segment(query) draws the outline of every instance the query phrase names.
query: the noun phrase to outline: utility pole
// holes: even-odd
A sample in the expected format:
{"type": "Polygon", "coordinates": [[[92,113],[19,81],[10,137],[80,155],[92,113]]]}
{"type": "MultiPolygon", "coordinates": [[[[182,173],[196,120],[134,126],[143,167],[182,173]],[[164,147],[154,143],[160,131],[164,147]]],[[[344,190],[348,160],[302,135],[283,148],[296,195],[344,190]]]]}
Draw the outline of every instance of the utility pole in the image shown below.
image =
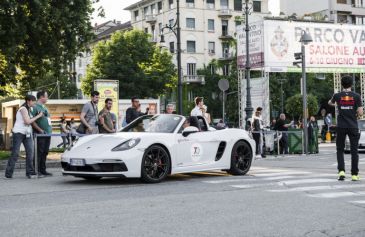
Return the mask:
{"type": "Polygon", "coordinates": [[[58,99],[61,99],[60,86],[59,80],[57,78],[57,87],[58,95],[58,99]]]}

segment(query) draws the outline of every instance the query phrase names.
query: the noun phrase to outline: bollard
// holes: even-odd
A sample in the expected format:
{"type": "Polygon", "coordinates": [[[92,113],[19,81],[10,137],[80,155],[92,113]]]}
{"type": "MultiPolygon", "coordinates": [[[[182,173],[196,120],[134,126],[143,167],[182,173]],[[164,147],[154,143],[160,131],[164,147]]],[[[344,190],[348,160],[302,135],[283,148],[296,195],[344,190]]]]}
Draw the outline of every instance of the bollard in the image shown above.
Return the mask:
{"type": "Polygon", "coordinates": [[[328,130],[326,133],[326,143],[331,143],[331,134],[328,130]]]}
{"type": "Polygon", "coordinates": [[[38,165],[38,150],[37,143],[38,137],[37,139],[37,134],[34,134],[35,138],[34,136],[34,167],[35,171],[37,174],[36,178],[38,178],[39,174],[38,165]]]}
{"type": "Polygon", "coordinates": [[[280,144],[279,138],[279,134],[278,130],[276,130],[276,134],[277,144],[277,156],[279,156],[280,152],[280,145],[279,142],[280,144]]]}

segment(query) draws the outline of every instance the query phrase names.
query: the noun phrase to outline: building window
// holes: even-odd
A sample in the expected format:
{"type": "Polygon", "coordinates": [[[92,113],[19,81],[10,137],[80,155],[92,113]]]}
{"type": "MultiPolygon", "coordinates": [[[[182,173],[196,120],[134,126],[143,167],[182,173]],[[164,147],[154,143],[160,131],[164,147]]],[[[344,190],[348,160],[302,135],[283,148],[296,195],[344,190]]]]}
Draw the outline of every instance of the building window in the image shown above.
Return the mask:
{"type": "Polygon", "coordinates": [[[196,63],[187,63],[187,75],[196,75],[196,63]]]}
{"type": "Polygon", "coordinates": [[[229,74],[229,64],[225,64],[223,67],[223,74],[224,76],[228,76],[229,74]]]}
{"type": "Polygon", "coordinates": [[[170,42],[169,45],[170,54],[171,53],[175,53],[175,51],[174,44],[175,46],[174,42],[170,42]]]}
{"type": "Polygon", "coordinates": [[[207,0],[207,8],[210,9],[215,9],[215,0],[207,0]]]}
{"type": "Polygon", "coordinates": [[[148,33],[148,28],[147,27],[144,29],[145,33],[148,33]]]}
{"type": "Polygon", "coordinates": [[[135,21],[139,21],[139,11],[137,10],[135,11],[134,12],[134,19],[135,21]]]}
{"type": "Polygon", "coordinates": [[[153,42],[157,42],[157,35],[155,29],[155,25],[153,25],[151,26],[152,40],[153,42]]]}
{"type": "Polygon", "coordinates": [[[220,3],[221,9],[229,9],[229,4],[228,0],[220,0],[220,3]]]}
{"type": "Polygon", "coordinates": [[[253,1],[253,12],[261,12],[261,1],[253,1]]]}
{"type": "Polygon", "coordinates": [[[214,24],[214,19],[208,19],[208,31],[213,31],[213,33],[215,29],[214,24]]]}
{"type": "Polygon", "coordinates": [[[208,50],[209,54],[215,54],[215,42],[210,41],[209,43],[208,41],[208,50]]]}
{"type": "Polygon", "coordinates": [[[228,34],[228,20],[222,20],[222,36],[227,36],[228,34]]]}
{"type": "Polygon", "coordinates": [[[187,41],[187,52],[190,53],[195,53],[196,51],[196,42],[194,41],[187,41]]]}
{"type": "Polygon", "coordinates": [[[195,29],[195,18],[186,18],[186,27],[189,29],[195,29]]]}
{"type": "Polygon", "coordinates": [[[173,0],[168,0],[169,2],[169,9],[173,9],[174,5],[173,7],[173,0]]]}
{"type": "Polygon", "coordinates": [[[234,0],[234,10],[237,11],[242,11],[242,0],[234,0]]]}
{"type": "Polygon", "coordinates": [[[151,14],[155,15],[156,13],[156,8],[155,4],[152,4],[151,7],[151,14]]]}
{"type": "Polygon", "coordinates": [[[144,7],[144,12],[143,10],[144,14],[144,18],[146,18],[147,15],[149,15],[148,11],[148,7],[144,7]]]}
{"type": "Polygon", "coordinates": [[[337,0],[337,3],[340,4],[347,4],[347,0],[337,0]]]}
{"type": "Polygon", "coordinates": [[[186,0],[186,7],[190,8],[194,8],[195,7],[194,0],[186,0]]]}
{"type": "Polygon", "coordinates": [[[162,13],[162,2],[160,2],[162,1],[158,2],[158,12],[159,14],[162,13]]]}
{"type": "Polygon", "coordinates": [[[338,14],[337,21],[339,23],[347,23],[347,15],[342,15],[338,14]]]}
{"type": "MultiPolygon", "coordinates": [[[[214,64],[210,64],[209,66],[210,72],[211,74],[215,74],[216,71],[215,66],[214,64]]],[[[217,97],[212,98],[214,99],[217,97]]]]}
{"type": "Polygon", "coordinates": [[[163,32],[161,32],[162,28],[162,23],[159,23],[158,25],[159,29],[158,27],[159,31],[159,34],[163,32]]]}
{"type": "Polygon", "coordinates": [[[229,44],[227,43],[222,43],[222,58],[229,58],[229,44]]]}

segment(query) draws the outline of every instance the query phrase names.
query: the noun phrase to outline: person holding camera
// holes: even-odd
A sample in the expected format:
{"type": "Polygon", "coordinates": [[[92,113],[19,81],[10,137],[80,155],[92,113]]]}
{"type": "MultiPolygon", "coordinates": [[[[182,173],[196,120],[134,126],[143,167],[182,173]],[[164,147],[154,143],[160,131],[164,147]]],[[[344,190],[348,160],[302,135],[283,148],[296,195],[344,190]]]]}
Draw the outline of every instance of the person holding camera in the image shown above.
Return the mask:
{"type": "Polygon", "coordinates": [[[93,91],[91,94],[91,101],[86,103],[83,107],[82,110],[80,117],[81,124],[77,130],[78,133],[85,134],[95,134],[99,133],[98,125],[99,127],[98,110],[97,105],[99,101],[99,97],[100,93],[97,91],[93,91]]]}
{"type": "MultiPolygon", "coordinates": [[[[37,98],[38,100],[36,104],[33,108],[32,114],[34,117],[41,113],[45,116],[39,117],[36,121],[32,123],[35,133],[40,134],[52,134],[51,116],[45,104],[47,103],[48,99],[48,93],[45,91],[39,91],[37,94],[37,98]]],[[[38,168],[38,174],[47,176],[51,176],[52,174],[46,171],[46,159],[48,155],[51,140],[51,136],[43,136],[37,138],[37,144],[38,168]]]]}
{"type": "Polygon", "coordinates": [[[16,161],[18,160],[20,148],[21,144],[23,143],[26,153],[26,177],[33,178],[36,174],[33,165],[34,145],[32,135],[32,129],[31,124],[44,115],[41,111],[36,117],[32,117],[31,110],[36,102],[36,98],[32,95],[27,95],[25,98],[25,104],[21,105],[16,114],[16,120],[14,126],[12,130],[13,134],[12,143],[12,148],[11,155],[8,161],[5,173],[5,177],[8,179],[12,178],[16,161]]]}

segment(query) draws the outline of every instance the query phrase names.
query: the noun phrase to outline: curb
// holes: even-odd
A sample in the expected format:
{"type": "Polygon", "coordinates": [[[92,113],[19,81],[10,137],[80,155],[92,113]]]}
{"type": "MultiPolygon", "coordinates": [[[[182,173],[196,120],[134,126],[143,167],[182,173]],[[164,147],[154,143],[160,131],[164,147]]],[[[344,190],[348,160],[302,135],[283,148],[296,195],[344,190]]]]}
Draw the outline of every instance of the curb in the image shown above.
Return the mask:
{"type": "MultiPolygon", "coordinates": [[[[61,162],[59,161],[47,161],[46,163],[46,167],[49,168],[60,168],[61,166],[61,162]]],[[[26,165],[25,161],[23,160],[18,160],[15,165],[15,169],[25,169],[26,165]]],[[[0,161],[0,171],[3,170],[5,170],[7,165],[7,160],[5,161],[0,161]]]]}

